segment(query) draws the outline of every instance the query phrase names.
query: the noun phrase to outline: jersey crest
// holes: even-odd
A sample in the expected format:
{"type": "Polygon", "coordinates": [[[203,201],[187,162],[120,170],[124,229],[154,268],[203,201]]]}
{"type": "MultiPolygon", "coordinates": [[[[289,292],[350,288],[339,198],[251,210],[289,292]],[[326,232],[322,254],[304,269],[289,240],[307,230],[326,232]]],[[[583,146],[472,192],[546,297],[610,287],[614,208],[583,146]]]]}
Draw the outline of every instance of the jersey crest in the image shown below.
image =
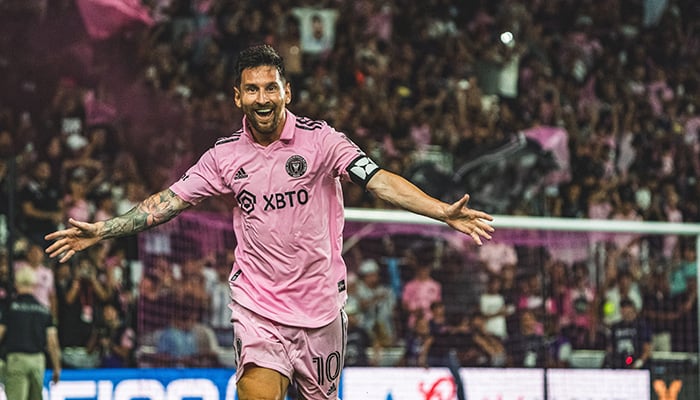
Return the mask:
{"type": "Polygon", "coordinates": [[[307,169],[307,162],[302,156],[298,155],[292,155],[286,162],[285,167],[286,171],[291,177],[296,178],[303,176],[307,169]]]}

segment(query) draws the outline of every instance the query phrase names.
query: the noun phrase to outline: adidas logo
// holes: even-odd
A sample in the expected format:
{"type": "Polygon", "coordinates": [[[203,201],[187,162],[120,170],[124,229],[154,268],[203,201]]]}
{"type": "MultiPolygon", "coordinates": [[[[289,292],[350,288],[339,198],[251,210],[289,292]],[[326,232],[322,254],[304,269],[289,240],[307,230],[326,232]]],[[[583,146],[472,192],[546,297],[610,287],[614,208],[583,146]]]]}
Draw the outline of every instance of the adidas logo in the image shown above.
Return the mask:
{"type": "Polygon", "coordinates": [[[333,382],[330,387],[326,394],[328,396],[335,392],[337,389],[336,384],[333,382]]]}
{"type": "Polygon", "coordinates": [[[238,180],[243,179],[248,177],[248,175],[242,167],[238,169],[234,176],[234,180],[238,180]]]}

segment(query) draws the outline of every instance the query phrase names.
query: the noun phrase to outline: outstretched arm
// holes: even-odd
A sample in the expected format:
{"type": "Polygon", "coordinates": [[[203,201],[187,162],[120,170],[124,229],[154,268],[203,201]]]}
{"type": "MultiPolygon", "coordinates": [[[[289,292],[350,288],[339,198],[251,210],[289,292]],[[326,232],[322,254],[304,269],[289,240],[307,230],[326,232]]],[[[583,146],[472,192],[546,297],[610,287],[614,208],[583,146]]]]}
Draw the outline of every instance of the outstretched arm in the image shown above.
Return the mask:
{"type": "Polygon", "coordinates": [[[487,222],[493,220],[492,216],[484,212],[471,209],[466,206],[470,195],[465,195],[455,203],[447,204],[430,196],[401,176],[385,170],[380,170],[370,180],[367,185],[367,189],[379,198],[406,210],[444,222],[454,229],[471,236],[477,244],[482,245],[482,238],[491,239],[490,233],[495,229],[487,222]]]}
{"type": "Polygon", "coordinates": [[[105,221],[90,223],[69,219],[72,227],[49,234],[44,238],[55,241],[45,250],[52,258],[61,256],[60,262],[65,262],[77,252],[89,247],[102,240],[131,235],[161,224],[170,220],[192,205],[182,199],[169,189],[167,189],[152,195],[124,214],[105,221]]]}

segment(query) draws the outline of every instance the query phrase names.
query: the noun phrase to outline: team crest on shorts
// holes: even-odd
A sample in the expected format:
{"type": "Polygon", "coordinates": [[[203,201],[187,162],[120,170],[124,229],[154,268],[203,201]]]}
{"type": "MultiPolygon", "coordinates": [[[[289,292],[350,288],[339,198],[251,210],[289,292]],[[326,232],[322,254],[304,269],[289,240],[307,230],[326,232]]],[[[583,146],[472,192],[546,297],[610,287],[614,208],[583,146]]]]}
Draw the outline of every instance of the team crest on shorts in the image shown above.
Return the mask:
{"type": "Polygon", "coordinates": [[[296,178],[302,176],[307,170],[307,162],[302,156],[298,155],[292,155],[287,161],[285,167],[287,173],[292,177],[296,178]]]}

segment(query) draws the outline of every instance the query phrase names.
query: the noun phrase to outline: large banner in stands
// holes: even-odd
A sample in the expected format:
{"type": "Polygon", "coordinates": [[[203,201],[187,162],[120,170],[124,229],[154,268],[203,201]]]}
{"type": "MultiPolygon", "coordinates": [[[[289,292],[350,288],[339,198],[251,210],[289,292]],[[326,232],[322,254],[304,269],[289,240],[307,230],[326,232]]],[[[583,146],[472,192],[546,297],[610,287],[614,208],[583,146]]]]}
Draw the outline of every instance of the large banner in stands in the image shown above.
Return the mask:
{"type": "MultiPolygon", "coordinates": [[[[50,384],[50,373],[46,374],[44,400],[236,400],[233,371],[228,369],[98,369],[94,370],[67,370],[63,372],[61,382],[55,385],[50,384]]],[[[447,369],[437,368],[346,368],[343,372],[339,393],[343,400],[457,400],[457,385],[447,369]]],[[[547,378],[548,400],[650,400],[650,380],[648,371],[566,369],[562,370],[548,370],[547,378]]],[[[540,369],[476,369],[462,368],[460,372],[467,400],[544,400],[544,371],[540,369]]],[[[0,385],[0,400],[7,399],[0,385]]]]}

